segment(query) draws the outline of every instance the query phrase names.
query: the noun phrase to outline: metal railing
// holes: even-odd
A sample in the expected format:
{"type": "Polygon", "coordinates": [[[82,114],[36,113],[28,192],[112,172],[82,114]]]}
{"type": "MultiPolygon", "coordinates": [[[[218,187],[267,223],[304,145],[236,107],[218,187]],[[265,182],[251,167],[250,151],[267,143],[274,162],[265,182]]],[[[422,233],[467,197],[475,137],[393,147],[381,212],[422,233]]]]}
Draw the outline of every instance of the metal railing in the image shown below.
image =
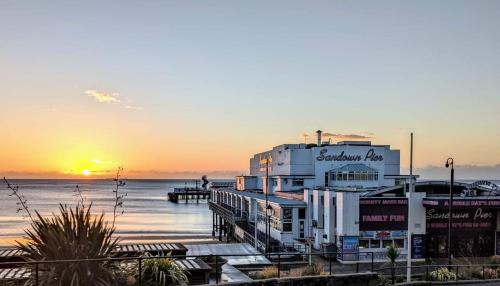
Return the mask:
{"type": "Polygon", "coordinates": [[[497,273],[497,269],[500,269],[500,264],[489,264],[486,263],[482,264],[432,264],[405,266],[392,266],[375,269],[371,272],[375,272],[385,277],[390,277],[392,284],[396,283],[398,278],[403,278],[406,280],[407,275],[406,272],[409,267],[411,271],[412,280],[417,279],[421,281],[448,281],[471,280],[487,280],[500,278],[497,273]],[[446,269],[448,275],[441,275],[442,279],[449,279],[447,280],[439,280],[439,274],[433,271],[446,269]],[[495,272],[487,272],[488,269],[493,269],[495,272]]]}
{"type": "MultiPolygon", "coordinates": [[[[340,273],[347,274],[351,273],[372,272],[377,273],[383,277],[389,278],[394,285],[398,278],[406,277],[406,266],[399,266],[375,268],[375,263],[376,252],[368,252],[372,258],[368,261],[351,261],[349,265],[336,263],[337,257],[342,257],[348,253],[334,252],[326,252],[321,253],[313,252],[274,252],[269,254],[254,253],[214,255],[191,255],[157,256],[113,257],[89,259],[62,260],[52,261],[36,261],[4,262],[0,263],[0,269],[5,268],[14,264],[18,268],[26,267],[30,269],[30,277],[33,281],[35,286],[40,285],[41,276],[49,269],[61,264],[66,268],[70,265],[74,266],[79,264],[100,263],[115,263],[121,267],[126,268],[126,264],[136,263],[137,266],[135,276],[137,281],[137,285],[143,285],[144,280],[143,273],[144,261],[163,258],[180,259],[211,258],[210,260],[214,262],[215,280],[215,284],[221,284],[221,266],[232,258],[251,257],[255,262],[257,257],[267,258],[269,260],[261,259],[262,264],[248,266],[255,269],[261,269],[265,266],[273,266],[277,268],[277,278],[283,278],[285,274],[291,275],[291,269],[308,265],[309,256],[315,257],[314,262],[322,267],[322,274],[332,275],[334,273],[340,273]],[[290,260],[290,257],[299,257],[299,260],[290,260]]],[[[469,272],[476,271],[475,280],[484,280],[492,278],[486,270],[489,268],[494,269],[500,268],[500,264],[456,264],[452,265],[444,264],[437,264],[433,265],[415,265],[411,267],[413,277],[422,281],[426,281],[432,278],[432,272],[438,269],[447,268],[450,272],[454,273],[455,280],[463,280],[465,269],[469,272]]],[[[0,285],[3,285],[1,280],[0,285]]]]}

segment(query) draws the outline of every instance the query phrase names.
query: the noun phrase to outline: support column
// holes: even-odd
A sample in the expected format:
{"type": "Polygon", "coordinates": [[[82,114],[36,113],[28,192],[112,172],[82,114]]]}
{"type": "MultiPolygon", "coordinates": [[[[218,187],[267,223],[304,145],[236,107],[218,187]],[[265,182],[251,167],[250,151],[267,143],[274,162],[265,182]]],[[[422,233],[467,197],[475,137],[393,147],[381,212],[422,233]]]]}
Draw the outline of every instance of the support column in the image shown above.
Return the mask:
{"type": "Polygon", "coordinates": [[[215,237],[215,231],[216,223],[215,212],[212,211],[212,224],[213,222],[212,231],[212,237],[215,237]]]}
{"type": "Polygon", "coordinates": [[[222,217],[219,216],[219,241],[222,241],[222,217]]]}

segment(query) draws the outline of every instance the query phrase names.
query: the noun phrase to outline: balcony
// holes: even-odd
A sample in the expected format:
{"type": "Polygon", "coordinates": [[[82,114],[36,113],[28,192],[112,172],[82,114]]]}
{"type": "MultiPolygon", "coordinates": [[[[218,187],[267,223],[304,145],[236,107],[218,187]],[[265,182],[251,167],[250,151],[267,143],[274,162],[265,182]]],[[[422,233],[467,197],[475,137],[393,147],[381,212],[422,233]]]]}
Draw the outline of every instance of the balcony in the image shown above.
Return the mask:
{"type": "Polygon", "coordinates": [[[237,222],[246,221],[247,221],[248,217],[248,213],[237,208],[228,205],[223,203],[216,203],[212,201],[208,201],[209,209],[213,211],[220,216],[225,220],[233,224],[237,222]]]}

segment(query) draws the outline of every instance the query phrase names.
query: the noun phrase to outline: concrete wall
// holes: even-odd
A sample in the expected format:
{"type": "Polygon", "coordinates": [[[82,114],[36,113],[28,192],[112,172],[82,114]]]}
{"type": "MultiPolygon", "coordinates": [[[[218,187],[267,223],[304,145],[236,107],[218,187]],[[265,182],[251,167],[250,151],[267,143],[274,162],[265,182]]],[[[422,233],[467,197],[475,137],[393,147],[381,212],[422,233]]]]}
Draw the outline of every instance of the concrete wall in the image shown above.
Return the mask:
{"type": "Polygon", "coordinates": [[[351,191],[346,191],[344,192],[337,192],[336,207],[337,229],[337,234],[344,236],[359,236],[359,192],[351,191]]]}
{"type": "Polygon", "coordinates": [[[311,276],[305,277],[283,278],[279,279],[277,278],[261,280],[258,281],[246,282],[224,283],[224,285],[233,286],[275,286],[279,285],[284,286],[316,286],[321,285],[334,286],[346,286],[350,285],[367,286],[374,286],[378,285],[377,277],[376,273],[361,273],[359,274],[342,274],[327,276],[311,276]]]}

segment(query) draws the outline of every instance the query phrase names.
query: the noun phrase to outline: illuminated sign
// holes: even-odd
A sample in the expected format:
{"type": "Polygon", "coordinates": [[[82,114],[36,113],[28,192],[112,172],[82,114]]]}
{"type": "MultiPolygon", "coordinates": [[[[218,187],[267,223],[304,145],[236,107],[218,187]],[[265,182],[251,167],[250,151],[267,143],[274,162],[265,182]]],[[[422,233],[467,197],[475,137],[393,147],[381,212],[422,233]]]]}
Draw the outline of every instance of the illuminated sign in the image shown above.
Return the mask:
{"type": "Polygon", "coordinates": [[[388,198],[360,198],[360,212],[359,231],[373,231],[382,230],[386,231],[397,230],[407,230],[407,216],[408,210],[407,208],[408,202],[406,198],[402,199],[388,198]]]}
{"type": "Polygon", "coordinates": [[[383,161],[383,156],[381,155],[376,154],[374,149],[369,149],[365,156],[359,155],[353,155],[347,154],[346,155],[344,151],[338,154],[333,154],[331,155],[327,154],[328,150],[327,149],[323,149],[319,152],[319,156],[315,157],[317,161],[373,161],[371,162],[383,161]]]}
{"type": "MultiPolygon", "coordinates": [[[[452,217],[452,229],[471,230],[496,230],[496,211],[489,209],[477,208],[475,209],[469,209],[453,210],[452,217]]],[[[448,222],[449,214],[447,209],[436,209],[432,208],[426,210],[426,227],[428,231],[435,232],[444,232],[448,230],[448,222]]]]}

